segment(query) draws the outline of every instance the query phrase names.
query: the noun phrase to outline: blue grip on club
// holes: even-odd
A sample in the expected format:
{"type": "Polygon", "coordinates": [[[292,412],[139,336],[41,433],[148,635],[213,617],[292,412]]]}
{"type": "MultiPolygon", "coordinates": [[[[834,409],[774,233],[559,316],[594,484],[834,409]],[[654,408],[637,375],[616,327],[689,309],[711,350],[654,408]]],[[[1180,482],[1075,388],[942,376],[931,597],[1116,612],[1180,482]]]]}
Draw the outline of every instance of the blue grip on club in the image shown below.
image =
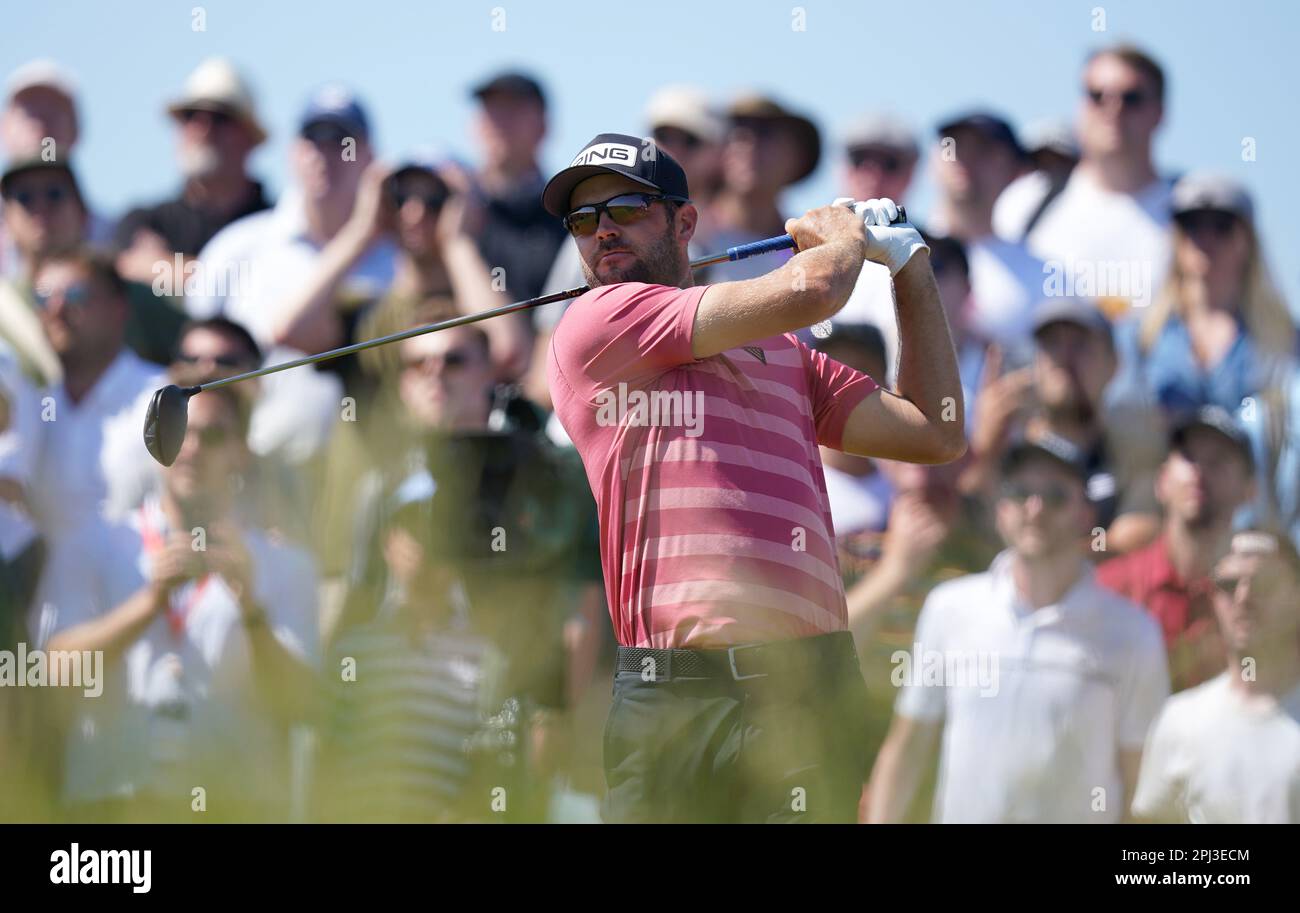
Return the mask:
{"type": "MultiPolygon", "coordinates": [[[[728,248],[726,253],[728,261],[736,261],[759,255],[792,248],[795,246],[795,240],[787,234],[728,248]]],[[[903,206],[898,206],[898,216],[889,224],[897,224],[907,221],[906,211],[903,206]]]]}

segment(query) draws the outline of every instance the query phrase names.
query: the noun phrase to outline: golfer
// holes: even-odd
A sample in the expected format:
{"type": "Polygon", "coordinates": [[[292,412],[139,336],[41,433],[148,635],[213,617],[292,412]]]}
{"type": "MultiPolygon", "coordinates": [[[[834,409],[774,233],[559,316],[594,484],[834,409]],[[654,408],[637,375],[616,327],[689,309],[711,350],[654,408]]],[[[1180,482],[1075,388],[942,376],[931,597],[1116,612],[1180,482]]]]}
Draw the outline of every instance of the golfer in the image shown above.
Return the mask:
{"type": "Polygon", "coordinates": [[[546,185],[542,201],[574,237],[591,290],[574,300],[554,332],[546,368],[556,412],[580,453],[599,509],[603,571],[618,648],[613,703],[605,732],[606,820],[617,822],[852,822],[868,768],[864,685],[850,634],[818,444],[857,454],[926,463],[953,461],[965,451],[962,396],[955,356],[924,243],[911,224],[888,225],[899,211],[889,199],[820,207],[785,223],[799,250],[777,270],[756,279],[694,287],[686,250],[698,220],[681,166],[647,139],[601,133],[546,185]],[[888,266],[896,289],[901,345],[897,392],[806,347],[792,332],[833,317],[849,297],[866,259],[888,266]]]}

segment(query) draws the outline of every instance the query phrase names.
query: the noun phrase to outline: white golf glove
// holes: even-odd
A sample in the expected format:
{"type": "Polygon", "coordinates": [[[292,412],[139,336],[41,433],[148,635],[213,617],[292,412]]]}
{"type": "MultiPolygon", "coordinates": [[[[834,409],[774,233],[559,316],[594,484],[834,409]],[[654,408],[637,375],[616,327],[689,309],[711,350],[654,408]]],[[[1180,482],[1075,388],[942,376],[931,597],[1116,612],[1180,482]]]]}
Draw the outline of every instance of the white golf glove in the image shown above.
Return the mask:
{"type": "Polygon", "coordinates": [[[898,208],[892,200],[886,198],[857,201],[851,198],[837,198],[832,205],[843,205],[851,209],[863,220],[868,240],[867,259],[888,267],[892,278],[901,270],[916,252],[928,249],[916,227],[908,221],[890,225],[891,220],[898,217],[898,208]]]}

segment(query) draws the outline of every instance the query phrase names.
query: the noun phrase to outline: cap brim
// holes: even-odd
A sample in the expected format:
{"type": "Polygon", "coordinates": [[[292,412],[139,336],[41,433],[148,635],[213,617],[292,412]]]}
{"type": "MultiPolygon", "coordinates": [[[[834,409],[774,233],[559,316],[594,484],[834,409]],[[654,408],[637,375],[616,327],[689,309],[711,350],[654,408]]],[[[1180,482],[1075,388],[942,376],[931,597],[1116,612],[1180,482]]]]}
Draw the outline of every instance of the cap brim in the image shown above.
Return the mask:
{"type": "Polygon", "coordinates": [[[48,161],[40,159],[30,159],[12,165],[0,175],[0,193],[7,193],[8,186],[13,179],[20,175],[30,171],[53,170],[59,170],[64,172],[72,178],[75,188],[76,180],[75,174],[68,163],[60,161],[48,161]]]}
{"type": "Polygon", "coordinates": [[[579,165],[562,170],[552,177],[543,190],[542,199],[543,207],[554,216],[563,217],[570,211],[570,196],[578,184],[591,177],[602,174],[613,174],[655,190],[662,189],[648,180],[611,167],[600,165],[579,165]]]}
{"type": "Polygon", "coordinates": [[[350,120],[332,115],[327,114],[313,117],[300,123],[298,130],[299,135],[312,126],[322,123],[330,124],[341,128],[350,136],[366,138],[369,134],[362,126],[350,120]]]}
{"type": "Polygon", "coordinates": [[[1049,449],[1030,442],[1023,442],[1012,445],[1001,460],[1000,471],[1004,475],[1014,472],[1027,460],[1037,458],[1048,460],[1063,468],[1071,474],[1082,481],[1086,482],[1086,471],[1080,466],[1075,464],[1049,449]]]}

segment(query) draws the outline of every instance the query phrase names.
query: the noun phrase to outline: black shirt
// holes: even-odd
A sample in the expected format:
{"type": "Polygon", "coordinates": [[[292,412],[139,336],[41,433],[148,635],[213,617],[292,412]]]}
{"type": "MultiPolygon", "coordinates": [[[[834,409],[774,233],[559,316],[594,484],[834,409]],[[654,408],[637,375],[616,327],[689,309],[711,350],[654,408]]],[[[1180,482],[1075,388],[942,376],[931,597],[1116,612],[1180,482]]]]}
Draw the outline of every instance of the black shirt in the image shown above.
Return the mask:
{"type": "Polygon", "coordinates": [[[130,211],[122,218],[114,230],[113,245],[115,250],[124,250],[130,247],[137,231],[144,229],[159,234],[170,250],[189,256],[197,256],[201,249],[219,230],[237,219],[267,209],[271,205],[260,182],[254,182],[253,192],[244,206],[227,216],[222,216],[186,201],[183,196],[148,207],[137,208],[130,211]]]}
{"type": "Polygon", "coordinates": [[[498,266],[505,269],[504,277],[508,291],[514,301],[531,298],[541,294],[553,262],[566,234],[561,221],[543,208],[540,198],[544,183],[540,175],[505,194],[487,197],[484,229],[477,245],[490,271],[498,266]]]}

